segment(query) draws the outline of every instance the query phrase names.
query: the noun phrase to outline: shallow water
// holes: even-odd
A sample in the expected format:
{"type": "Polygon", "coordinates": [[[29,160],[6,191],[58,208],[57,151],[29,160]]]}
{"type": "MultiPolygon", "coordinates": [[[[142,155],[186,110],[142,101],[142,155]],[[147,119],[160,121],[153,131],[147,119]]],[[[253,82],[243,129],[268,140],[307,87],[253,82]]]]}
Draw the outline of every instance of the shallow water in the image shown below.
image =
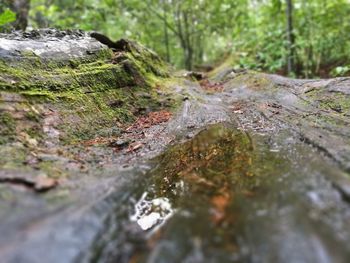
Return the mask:
{"type": "Polygon", "coordinates": [[[287,130],[278,132],[272,137],[254,134],[250,135],[228,124],[217,124],[208,127],[189,141],[170,147],[165,153],[153,160],[153,168],[128,190],[130,195],[106,223],[106,231],[95,244],[95,254],[92,261],[103,262],[290,262],[346,262],[350,254],[350,231],[346,228],[350,222],[350,213],[348,205],[333,187],[329,180],[333,173],[338,173],[330,161],[321,156],[310,147],[293,139],[287,130]]]}

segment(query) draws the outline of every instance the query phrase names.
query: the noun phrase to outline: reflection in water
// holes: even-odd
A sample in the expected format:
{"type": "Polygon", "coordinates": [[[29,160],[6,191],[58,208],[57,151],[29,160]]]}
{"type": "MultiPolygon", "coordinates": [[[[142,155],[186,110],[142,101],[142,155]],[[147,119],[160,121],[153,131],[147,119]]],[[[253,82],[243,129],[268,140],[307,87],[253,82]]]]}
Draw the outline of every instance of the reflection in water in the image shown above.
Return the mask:
{"type": "Polygon", "coordinates": [[[323,157],[318,156],[307,146],[301,143],[282,143],[291,137],[288,131],[284,131],[273,138],[254,134],[252,138],[244,132],[224,124],[217,124],[209,127],[187,142],[173,146],[154,160],[154,168],[144,175],[126,191],[125,205],[118,205],[116,211],[106,224],[110,232],[102,234],[98,244],[94,248],[94,258],[100,260],[95,262],[269,262],[348,262],[350,257],[350,235],[348,229],[350,221],[350,211],[347,204],[341,203],[339,194],[322,174],[334,174],[334,166],[329,166],[323,157]],[[133,196],[137,202],[130,202],[133,196]],[[340,240],[340,233],[344,239],[340,240]]]}
{"type": "MultiPolygon", "coordinates": [[[[200,133],[191,140],[181,145],[177,145],[167,151],[164,155],[160,157],[160,163],[156,169],[151,172],[153,182],[152,187],[156,196],[165,196],[169,198],[175,207],[181,207],[186,210],[187,203],[191,204],[198,201],[198,207],[203,207],[209,212],[211,220],[216,224],[222,223],[225,219],[227,208],[232,201],[235,192],[242,192],[249,195],[260,181],[254,179],[254,173],[252,170],[253,146],[249,136],[245,133],[234,129],[230,129],[221,124],[212,126],[200,133]]],[[[194,212],[188,209],[189,212],[194,212]]]]}
{"type": "MultiPolygon", "coordinates": [[[[208,253],[214,249],[219,248],[226,253],[232,254],[238,251],[237,228],[239,224],[240,200],[254,197],[263,177],[270,175],[266,173],[262,174],[253,169],[254,149],[251,139],[246,133],[219,123],[209,127],[197,135],[191,140],[179,145],[175,145],[155,160],[157,167],[150,171],[147,192],[143,194],[135,206],[135,213],[131,216],[131,220],[136,221],[143,230],[152,229],[153,236],[150,249],[154,253],[171,253],[166,248],[159,249],[164,246],[162,239],[171,239],[177,254],[188,253],[189,249],[198,253],[208,253]],[[197,244],[201,244],[199,249],[197,244]]],[[[150,256],[160,259],[166,259],[161,255],[137,255],[141,262],[150,256]]]]}
{"type": "Polygon", "coordinates": [[[135,213],[130,217],[132,221],[136,221],[144,231],[162,223],[173,214],[171,202],[176,207],[182,207],[182,212],[187,209],[191,214],[193,209],[189,209],[184,206],[188,201],[187,198],[192,198],[190,203],[198,202],[198,206],[206,209],[210,214],[211,221],[217,224],[221,223],[225,220],[227,207],[233,199],[234,189],[244,188],[244,193],[251,194],[251,190],[255,185],[252,180],[253,172],[251,171],[253,146],[249,138],[246,133],[236,130],[227,128],[223,125],[213,125],[208,129],[201,132],[191,140],[180,145],[174,146],[158,159],[159,165],[150,174],[152,183],[147,192],[143,194],[135,206],[135,213]]]}

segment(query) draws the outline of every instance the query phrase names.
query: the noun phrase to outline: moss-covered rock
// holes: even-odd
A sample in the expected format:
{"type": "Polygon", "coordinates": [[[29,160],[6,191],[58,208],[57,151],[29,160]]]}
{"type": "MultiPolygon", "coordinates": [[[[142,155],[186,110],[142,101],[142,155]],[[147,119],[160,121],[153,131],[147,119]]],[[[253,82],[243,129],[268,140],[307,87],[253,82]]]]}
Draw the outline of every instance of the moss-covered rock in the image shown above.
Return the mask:
{"type": "MultiPolygon", "coordinates": [[[[170,68],[154,52],[139,44],[128,40],[122,40],[126,48],[115,53],[83,32],[44,31],[32,38],[27,36],[9,35],[0,35],[0,170],[4,171],[3,176],[19,178],[27,174],[37,175],[44,174],[54,180],[75,173],[84,174],[86,159],[95,160],[94,154],[90,153],[85,154],[85,141],[106,136],[106,140],[120,136],[123,130],[140,115],[166,107],[171,108],[180,104],[172,97],[170,101],[168,95],[171,91],[166,87],[171,86],[170,68]],[[84,160],[80,159],[79,155],[84,155],[84,160]]],[[[106,151],[111,155],[112,148],[100,147],[104,156],[106,151]]]]}
{"type": "MultiPolygon", "coordinates": [[[[34,49],[29,50],[25,49],[20,51],[19,57],[0,57],[0,91],[17,94],[29,104],[42,105],[46,108],[52,108],[60,114],[58,127],[63,131],[61,135],[63,141],[78,140],[92,137],[98,130],[132,121],[139,113],[155,109],[160,106],[155,88],[164,78],[169,76],[169,67],[152,51],[132,41],[124,40],[126,46],[125,51],[114,52],[102,46],[98,49],[94,48],[93,52],[88,50],[80,56],[66,58],[42,56],[34,49]],[[139,92],[149,94],[149,96],[138,96],[139,92]]],[[[8,125],[6,134],[10,133],[12,128],[8,125]]],[[[60,45],[69,45],[61,39],[60,45]]],[[[4,100],[0,104],[7,104],[4,100]]],[[[5,135],[9,138],[3,140],[8,141],[10,136],[5,135]]],[[[37,122],[41,119],[36,117],[37,122]]]]}

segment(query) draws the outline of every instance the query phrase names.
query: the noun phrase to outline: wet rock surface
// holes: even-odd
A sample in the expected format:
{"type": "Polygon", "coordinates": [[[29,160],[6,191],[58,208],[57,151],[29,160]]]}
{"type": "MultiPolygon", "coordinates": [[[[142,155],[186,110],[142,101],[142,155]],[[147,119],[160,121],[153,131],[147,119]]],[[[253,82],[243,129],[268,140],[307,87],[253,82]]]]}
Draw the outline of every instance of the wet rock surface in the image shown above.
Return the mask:
{"type": "MultiPolygon", "coordinates": [[[[0,204],[0,255],[4,262],[42,262],[43,257],[48,262],[347,262],[350,257],[350,208],[349,204],[350,194],[349,168],[350,164],[350,87],[348,78],[325,80],[294,80],[272,75],[248,72],[236,72],[228,67],[200,83],[179,77],[164,90],[156,89],[160,109],[145,107],[133,123],[95,130],[95,137],[62,144],[61,139],[68,128],[60,126],[67,121],[82,120],[72,110],[47,101],[34,101],[18,93],[7,91],[1,93],[0,126],[8,128],[0,133],[6,140],[1,141],[0,204]],[[175,110],[163,109],[166,100],[177,96],[179,105],[175,110]],[[37,193],[34,188],[39,186],[52,189],[45,193],[37,193]],[[33,131],[42,132],[44,136],[37,137],[33,131]]],[[[49,49],[60,45],[65,56],[86,56],[86,50],[106,48],[81,31],[67,32],[45,30],[22,35],[17,33],[0,37],[0,57],[7,61],[21,56],[15,49],[25,50],[28,45],[37,56],[55,59],[57,54],[49,49]],[[5,48],[7,41],[14,41],[16,47],[5,48]]],[[[147,100],[155,98],[151,90],[136,90],[135,96],[147,100]]],[[[115,109],[129,103],[117,98],[107,100],[107,106],[115,109]]],[[[83,116],[83,120],[93,120],[89,115],[83,116]]]]}

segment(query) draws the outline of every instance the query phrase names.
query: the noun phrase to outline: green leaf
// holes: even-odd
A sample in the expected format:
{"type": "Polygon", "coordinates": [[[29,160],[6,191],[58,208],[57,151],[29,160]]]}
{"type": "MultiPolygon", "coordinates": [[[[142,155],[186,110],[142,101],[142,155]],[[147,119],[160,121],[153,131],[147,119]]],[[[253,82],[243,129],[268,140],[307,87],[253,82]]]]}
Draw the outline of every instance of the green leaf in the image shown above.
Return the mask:
{"type": "Polygon", "coordinates": [[[10,10],[8,9],[7,9],[2,13],[0,15],[0,26],[2,26],[8,23],[12,22],[16,20],[16,14],[10,10]]]}

